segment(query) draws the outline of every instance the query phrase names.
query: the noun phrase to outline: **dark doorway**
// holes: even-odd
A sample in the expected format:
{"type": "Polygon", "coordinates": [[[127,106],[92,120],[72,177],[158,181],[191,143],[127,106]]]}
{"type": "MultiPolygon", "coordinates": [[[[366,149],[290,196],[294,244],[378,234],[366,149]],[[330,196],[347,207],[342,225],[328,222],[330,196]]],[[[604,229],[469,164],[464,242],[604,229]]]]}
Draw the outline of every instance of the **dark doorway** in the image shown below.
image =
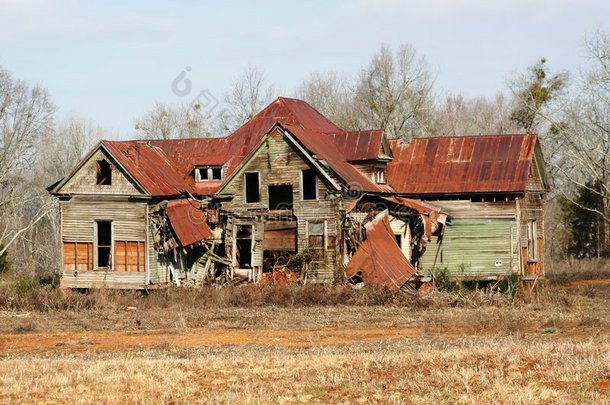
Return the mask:
{"type": "Polygon", "coordinates": [[[110,268],[111,249],[112,247],[112,225],[111,221],[97,221],[97,233],[96,237],[97,247],[97,268],[110,268]]]}
{"type": "Polygon", "coordinates": [[[252,258],[252,225],[238,225],[236,228],[236,260],[238,267],[244,269],[251,268],[252,258]]]}
{"type": "Polygon", "coordinates": [[[292,210],[293,204],[293,190],[292,185],[268,185],[269,203],[269,210],[292,210]]]}

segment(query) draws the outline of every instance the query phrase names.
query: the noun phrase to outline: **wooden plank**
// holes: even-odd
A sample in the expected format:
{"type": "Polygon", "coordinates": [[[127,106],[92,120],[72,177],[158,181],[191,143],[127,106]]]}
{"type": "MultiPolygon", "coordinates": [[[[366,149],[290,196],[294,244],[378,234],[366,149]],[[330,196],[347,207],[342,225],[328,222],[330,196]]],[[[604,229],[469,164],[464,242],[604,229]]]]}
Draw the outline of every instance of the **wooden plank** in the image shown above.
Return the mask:
{"type": "Polygon", "coordinates": [[[297,239],[296,228],[287,229],[271,230],[265,229],[264,236],[264,249],[267,250],[297,251],[296,241],[297,239]]]}
{"type": "Polygon", "coordinates": [[[126,269],[125,256],[126,258],[126,246],[125,242],[121,241],[115,241],[114,248],[115,253],[114,268],[117,271],[125,271],[126,269]]]}

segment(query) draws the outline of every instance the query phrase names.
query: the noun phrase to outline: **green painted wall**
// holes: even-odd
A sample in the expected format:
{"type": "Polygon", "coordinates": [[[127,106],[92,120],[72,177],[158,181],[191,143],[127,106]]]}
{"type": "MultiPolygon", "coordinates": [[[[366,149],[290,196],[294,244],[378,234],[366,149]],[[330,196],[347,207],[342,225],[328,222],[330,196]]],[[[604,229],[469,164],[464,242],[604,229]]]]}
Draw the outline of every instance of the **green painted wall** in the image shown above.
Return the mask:
{"type": "Polygon", "coordinates": [[[516,230],[516,221],[512,219],[454,219],[450,225],[446,227],[442,243],[439,248],[436,236],[427,246],[426,251],[421,259],[421,273],[430,274],[434,268],[439,269],[447,268],[450,276],[487,276],[504,275],[518,272],[518,250],[516,230]]]}

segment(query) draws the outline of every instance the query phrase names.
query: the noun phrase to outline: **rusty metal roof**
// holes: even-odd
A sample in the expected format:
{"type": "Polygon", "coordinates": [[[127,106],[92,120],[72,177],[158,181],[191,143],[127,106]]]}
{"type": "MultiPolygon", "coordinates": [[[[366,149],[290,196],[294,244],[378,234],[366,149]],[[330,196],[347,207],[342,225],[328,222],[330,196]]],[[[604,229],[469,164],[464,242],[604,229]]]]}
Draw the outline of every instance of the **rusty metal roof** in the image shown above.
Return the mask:
{"type": "Polygon", "coordinates": [[[341,177],[356,188],[368,191],[381,190],[365,176],[348,164],[344,156],[324,134],[330,132],[337,133],[343,131],[308,104],[300,100],[280,97],[266,107],[227,137],[171,140],[107,141],[103,142],[117,160],[151,195],[176,195],[186,192],[197,195],[213,195],[221,186],[222,182],[194,182],[193,168],[199,165],[225,165],[227,177],[234,171],[248,154],[269,131],[277,123],[295,128],[295,135],[311,152],[320,156],[341,177]]]}
{"type": "Polygon", "coordinates": [[[382,130],[370,130],[368,131],[346,131],[331,133],[327,133],[328,138],[329,137],[346,160],[354,162],[368,160],[376,160],[382,157],[383,153],[383,138],[384,134],[382,130]]]}
{"type": "Polygon", "coordinates": [[[102,145],[107,148],[112,155],[128,172],[149,194],[157,196],[168,196],[179,195],[186,191],[193,193],[194,190],[184,173],[180,173],[175,167],[175,162],[169,159],[167,155],[160,149],[144,141],[125,141],[121,142],[113,141],[102,141],[102,145]]]}
{"type": "Polygon", "coordinates": [[[301,142],[306,149],[313,153],[315,157],[323,161],[342,179],[346,182],[351,190],[371,192],[383,192],[387,191],[383,186],[375,184],[365,175],[349,163],[326,135],[320,132],[308,132],[300,126],[290,125],[282,125],[301,142]]]}
{"type": "Polygon", "coordinates": [[[365,285],[378,285],[397,290],[409,280],[415,273],[415,269],[402,252],[397,243],[390,225],[388,211],[382,211],[373,220],[365,225],[366,239],[354,254],[346,269],[347,278],[360,273],[365,285]]]}
{"type": "Polygon", "coordinates": [[[205,213],[201,208],[201,204],[195,200],[189,199],[171,200],[166,207],[166,213],[172,228],[181,246],[185,247],[203,240],[212,238],[213,234],[208,225],[205,213]]]}
{"type": "Polygon", "coordinates": [[[416,138],[407,143],[397,140],[389,141],[394,158],[388,165],[388,182],[396,192],[409,195],[520,192],[526,189],[528,175],[535,148],[538,142],[538,135],[519,135],[498,135],[431,138],[416,138]]]}

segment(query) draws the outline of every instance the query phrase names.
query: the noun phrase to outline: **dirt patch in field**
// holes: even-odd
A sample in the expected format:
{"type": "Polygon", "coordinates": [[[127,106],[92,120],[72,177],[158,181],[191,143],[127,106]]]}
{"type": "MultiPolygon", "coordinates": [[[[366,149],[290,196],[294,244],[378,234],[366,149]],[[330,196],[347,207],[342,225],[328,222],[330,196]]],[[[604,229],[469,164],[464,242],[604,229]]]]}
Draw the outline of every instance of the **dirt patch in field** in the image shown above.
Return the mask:
{"type": "Polygon", "coordinates": [[[610,380],[606,380],[602,381],[599,381],[593,384],[594,388],[598,391],[602,393],[610,393],[610,380]]]}
{"type": "Polygon", "coordinates": [[[83,332],[9,334],[0,335],[0,352],[7,354],[40,354],[70,352],[109,352],[141,350],[155,348],[181,348],[215,346],[237,346],[252,345],[294,347],[307,347],[390,340],[420,336],[423,332],[417,328],[371,329],[324,328],[317,330],[238,330],[224,329],[220,330],[200,329],[181,330],[177,329],[143,331],[83,332]]]}

